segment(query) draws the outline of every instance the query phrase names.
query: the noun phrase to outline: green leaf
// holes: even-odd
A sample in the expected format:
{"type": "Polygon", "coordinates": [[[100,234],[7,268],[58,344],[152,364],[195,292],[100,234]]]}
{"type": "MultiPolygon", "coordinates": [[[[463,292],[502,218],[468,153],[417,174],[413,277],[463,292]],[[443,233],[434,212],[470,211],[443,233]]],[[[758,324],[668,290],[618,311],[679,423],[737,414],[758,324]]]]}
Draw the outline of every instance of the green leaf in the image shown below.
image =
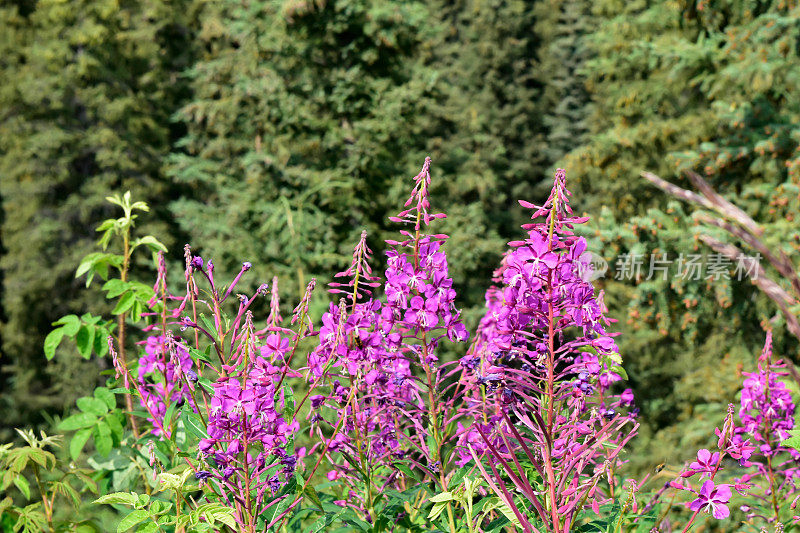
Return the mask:
{"type": "Polygon", "coordinates": [[[147,510],[134,510],[123,518],[117,528],[117,533],[122,533],[126,531],[135,525],[148,518],[149,514],[147,510]]]}
{"type": "Polygon", "coordinates": [[[78,278],[89,271],[95,263],[98,258],[104,254],[98,252],[94,252],[85,256],[79,265],[76,271],[75,278],[78,278]]]}
{"type": "Polygon", "coordinates": [[[132,250],[141,245],[146,245],[154,252],[160,251],[167,252],[167,247],[155,238],[155,237],[148,235],[137,239],[132,242],[131,249],[132,250]]]}
{"type": "Polygon", "coordinates": [[[29,483],[25,477],[21,474],[14,475],[13,481],[14,485],[20,490],[27,500],[30,500],[30,490],[29,483]]]}
{"type": "Polygon", "coordinates": [[[86,313],[80,317],[80,320],[85,323],[90,325],[94,325],[101,321],[102,317],[91,315],[90,313],[86,313]]]}
{"type": "Polygon", "coordinates": [[[136,296],[134,292],[126,292],[120,299],[115,307],[112,311],[112,314],[117,315],[124,313],[134,304],[136,296]]]}
{"type": "Polygon", "coordinates": [[[200,439],[207,438],[208,436],[198,415],[185,406],[181,414],[181,419],[188,433],[200,439]]]}
{"type": "Polygon", "coordinates": [[[98,504],[120,504],[133,506],[138,501],[136,493],[130,492],[116,492],[102,496],[91,503],[98,504]]]}
{"type": "Polygon", "coordinates": [[[434,520],[439,517],[447,506],[449,502],[439,502],[435,503],[428,516],[428,520],[434,520]]]}
{"type": "Polygon", "coordinates": [[[71,431],[79,429],[91,427],[95,425],[97,421],[97,417],[88,413],[77,413],[65,419],[57,426],[60,431],[71,431]]]}
{"type": "Polygon", "coordinates": [[[419,481],[419,479],[412,471],[407,464],[398,462],[392,465],[410,479],[413,480],[419,481]]]}
{"type": "Polygon", "coordinates": [[[234,516],[234,510],[226,507],[221,508],[216,510],[211,513],[215,520],[221,522],[226,525],[233,530],[235,530],[237,526],[234,516]]]}
{"type": "Polygon", "coordinates": [[[168,427],[172,424],[175,413],[178,406],[178,402],[172,402],[169,406],[165,412],[163,420],[164,426],[168,427]]]}
{"type": "Polygon", "coordinates": [[[201,321],[206,330],[213,336],[217,335],[216,327],[214,321],[210,318],[205,315],[206,314],[201,313],[200,316],[201,321]]]}
{"type": "Polygon", "coordinates": [[[63,328],[59,328],[50,332],[46,337],[44,343],[44,352],[47,359],[50,360],[54,357],[56,349],[61,342],[65,333],[63,328]]]}
{"type": "Polygon", "coordinates": [[[290,422],[294,413],[295,407],[295,402],[293,394],[293,389],[287,382],[284,386],[284,399],[285,403],[283,412],[283,416],[284,420],[288,423],[290,422]]]}
{"type": "Polygon", "coordinates": [[[314,487],[310,485],[307,485],[303,493],[321,510],[324,508],[318,494],[314,487]]]}
{"type": "Polygon", "coordinates": [[[70,441],[69,446],[70,455],[73,460],[77,460],[86,443],[92,432],[91,428],[84,428],[75,433],[75,434],[70,441]]]}
{"type": "Polygon", "coordinates": [[[446,502],[450,501],[454,499],[453,494],[449,491],[445,491],[430,498],[430,501],[435,503],[442,502],[446,502]]]}
{"type": "Polygon", "coordinates": [[[115,442],[121,441],[124,434],[124,429],[118,417],[117,413],[111,413],[107,414],[104,420],[108,425],[112,433],[112,437],[115,437],[115,442]]]}
{"type": "Polygon", "coordinates": [[[110,335],[110,331],[106,327],[102,327],[97,330],[95,335],[94,342],[94,351],[98,356],[102,357],[108,354],[109,349],[107,339],[110,335]]]}
{"type": "Polygon", "coordinates": [[[113,446],[113,440],[111,434],[111,429],[105,421],[101,421],[95,426],[93,434],[96,449],[101,456],[107,457],[113,446]]]}
{"type": "Polygon", "coordinates": [[[94,392],[94,397],[101,400],[105,403],[109,410],[116,408],[116,399],[114,394],[108,388],[104,387],[97,387],[94,392]]]}
{"type": "Polygon", "coordinates": [[[92,397],[83,397],[76,400],[77,407],[83,412],[98,416],[103,415],[109,411],[107,404],[102,400],[92,397]]]}
{"type": "Polygon", "coordinates": [[[75,336],[79,329],[81,325],[81,320],[77,315],[71,314],[72,315],[67,315],[61,318],[57,321],[51,325],[56,326],[61,325],[63,331],[66,336],[70,337],[75,336]]]}
{"type": "Polygon", "coordinates": [[[626,372],[622,366],[616,365],[618,366],[613,366],[610,370],[610,371],[618,374],[625,380],[629,380],[629,378],[626,372]]]}
{"type": "Polygon", "coordinates": [[[103,290],[107,291],[106,298],[109,299],[115,298],[125,292],[130,287],[129,283],[120,279],[111,279],[104,284],[102,288],[103,290]]]}
{"type": "Polygon", "coordinates": [[[95,327],[83,325],[79,330],[75,338],[79,353],[84,359],[90,359],[95,335],[95,327]]]}
{"type": "Polygon", "coordinates": [[[788,432],[791,436],[787,439],[782,441],[781,444],[784,446],[792,448],[796,450],[800,451],[800,429],[793,430],[789,430],[788,432]]]}

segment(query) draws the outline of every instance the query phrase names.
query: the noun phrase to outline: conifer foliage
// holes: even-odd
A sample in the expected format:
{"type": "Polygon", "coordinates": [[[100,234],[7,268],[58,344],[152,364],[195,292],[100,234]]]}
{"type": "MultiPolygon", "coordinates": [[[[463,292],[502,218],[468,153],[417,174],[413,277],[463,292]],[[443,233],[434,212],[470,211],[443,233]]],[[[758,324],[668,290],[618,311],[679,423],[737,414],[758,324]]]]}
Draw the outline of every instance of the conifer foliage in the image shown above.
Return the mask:
{"type": "MultiPolygon", "coordinates": [[[[0,76],[4,80],[0,92],[0,191],[3,207],[2,237],[3,313],[0,387],[4,426],[18,424],[43,408],[62,407],[89,385],[82,376],[93,376],[70,358],[46,371],[43,364],[42,342],[52,322],[64,314],[83,308],[88,301],[101,302],[97,295],[81,296],[80,282],[74,279],[74,265],[94,244],[93,222],[108,213],[104,198],[119,189],[129,189],[142,198],[156,199],[171,195],[160,170],[175,135],[169,118],[184,90],[178,74],[190,63],[190,34],[184,22],[186,2],[116,2],[105,0],[67,2],[45,1],[0,7],[0,76]],[[59,377],[52,381],[48,372],[59,377]]],[[[157,222],[168,218],[162,202],[157,202],[156,232],[167,233],[165,225],[157,222]]]]}

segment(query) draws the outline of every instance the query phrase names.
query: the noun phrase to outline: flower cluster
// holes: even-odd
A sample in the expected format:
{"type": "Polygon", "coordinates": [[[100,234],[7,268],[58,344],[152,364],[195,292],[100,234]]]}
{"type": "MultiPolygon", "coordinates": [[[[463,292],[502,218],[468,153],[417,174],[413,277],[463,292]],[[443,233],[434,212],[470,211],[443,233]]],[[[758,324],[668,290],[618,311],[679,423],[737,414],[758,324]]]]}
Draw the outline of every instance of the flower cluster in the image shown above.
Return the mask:
{"type": "Polygon", "coordinates": [[[787,386],[781,379],[788,374],[785,363],[772,361],[772,335],[768,330],[765,345],[759,358],[757,372],[745,372],[739,411],[740,425],[734,424],[734,405],[730,405],[722,429],[716,428],[718,451],[699,450],[696,459],[681,472],[679,478],[669,483],[669,487],[693,493],[695,498],[686,505],[694,512],[687,527],[691,525],[699,513],[707,512],[717,519],[727,518],[730,514],[729,505],[733,489],[749,498],[748,504],[741,507],[748,519],[761,518],[771,522],[782,523],[782,508],[797,491],[797,481],[800,477],[799,452],[780,444],[794,427],[794,404],[787,386]],[[726,457],[733,459],[746,470],[743,475],[733,478],[733,483],[717,483],[715,477],[726,468],[722,465],[726,457]],[[698,491],[683,483],[682,479],[696,477],[703,482],[698,491]]]}
{"type": "MultiPolygon", "coordinates": [[[[759,444],[759,451],[765,455],[775,454],[780,442],[789,438],[788,431],[794,428],[794,417],[795,407],[788,387],[780,379],[788,375],[785,362],[778,363],[772,361],[772,338],[770,330],[764,348],[758,362],[758,372],[742,374],[746,377],[741,394],[741,405],[739,416],[742,422],[742,431],[751,435],[759,444]]],[[[800,459],[800,454],[794,452],[796,458],[800,459]]]]}
{"type": "Polygon", "coordinates": [[[544,216],[544,221],[523,225],[528,232],[526,240],[512,242],[493,278],[497,284],[486,292],[487,312],[480,325],[476,341],[460,363],[464,371],[461,377],[473,405],[482,404],[477,413],[502,413],[493,433],[481,431],[486,446],[476,445],[473,431],[463,431],[457,451],[463,464],[472,455],[487,450],[498,460],[505,456],[501,444],[516,440],[516,446],[527,450],[528,445],[514,435],[512,417],[528,428],[541,452],[540,472],[546,476],[549,484],[565,485],[573,488],[549,496],[552,505],[557,505],[562,518],[554,518],[536,494],[526,495],[556,530],[566,527],[581,509],[582,502],[594,506],[607,500],[596,490],[598,473],[618,462],[617,453],[636,431],[623,428],[634,413],[623,415],[624,407],[632,405],[632,395],[629,389],[621,396],[609,393],[610,386],[621,379],[616,370],[620,362],[617,346],[608,331],[602,296],[597,296],[590,280],[592,267],[585,240],[574,235],[573,228],[587,219],[572,216],[564,170],[558,169],[551,194],[543,207],[520,201],[524,207],[534,208],[533,219],[544,216]],[[614,452],[609,452],[601,442],[615,443],[614,452]]]}
{"type": "Polygon", "coordinates": [[[151,335],[143,342],[144,350],[138,361],[138,377],[141,405],[146,408],[150,416],[149,420],[154,424],[153,433],[160,436],[164,422],[164,416],[169,405],[176,402],[180,405],[190,398],[191,394],[189,383],[197,380],[197,375],[193,368],[193,362],[185,345],[165,335],[151,335]]]}
{"type": "Polygon", "coordinates": [[[275,492],[287,478],[293,476],[297,458],[285,451],[286,445],[300,427],[294,418],[285,419],[285,403],[282,393],[276,394],[274,383],[280,377],[280,371],[259,357],[249,378],[242,382],[235,379],[222,380],[214,384],[214,393],[209,406],[208,437],[200,441],[199,449],[205,456],[213,458],[220,479],[228,480],[235,471],[249,470],[256,479],[278,462],[283,466],[280,480],[276,473],[269,478],[269,485],[275,492]]]}
{"type": "Polygon", "coordinates": [[[455,303],[456,296],[444,249],[445,235],[424,233],[429,223],[445,215],[431,213],[428,196],[430,159],[426,159],[421,171],[414,179],[414,190],[403,211],[391,220],[412,225],[413,231],[401,230],[402,241],[389,240],[383,298],[372,297],[371,290],[379,284],[369,265],[371,251],[367,246],[364,232],[355,248],[351,266],[336,277],[350,277],[349,283],[333,282],[331,292],[346,294],[337,304],[332,303],[322,318],[318,344],[309,357],[308,371],[315,390],[324,386],[329,393],[312,395],[312,429],[324,444],[332,469],[328,479],[337,479],[351,487],[352,498],[347,503],[368,516],[371,496],[353,490],[366,480],[367,486],[403,483],[401,477],[391,473],[391,468],[379,472],[377,467],[390,465],[400,459],[409,459],[433,480],[446,486],[440,450],[445,439],[449,438],[444,429],[444,412],[458,416],[451,407],[455,400],[441,397],[446,365],[440,365],[436,350],[443,340],[466,341],[468,334],[455,303]],[[324,406],[336,415],[334,420],[326,421],[320,410],[324,406]],[[360,469],[356,469],[346,457],[360,460],[360,469]],[[332,434],[322,429],[326,424],[334,429],[332,434]]]}
{"type": "Polygon", "coordinates": [[[707,449],[701,449],[697,452],[696,459],[687,467],[681,471],[679,478],[667,484],[667,486],[693,494],[693,499],[685,505],[694,512],[688,524],[692,524],[699,513],[704,512],[710,514],[717,519],[727,518],[730,514],[729,504],[732,494],[731,487],[741,494],[745,494],[751,485],[743,481],[738,481],[734,484],[726,483],[717,483],[715,479],[719,472],[723,470],[723,460],[727,457],[738,460],[741,466],[750,466],[749,459],[755,448],[749,444],[749,440],[742,438],[734,424],[733,406],[730,405],[722,429],[716,428],[718,451],[712,452],[707,449]],[[682,480],[698,476],[698,480],[703,482],[699,489],[695,490],[691,485],[684,484],[682,480]]]}

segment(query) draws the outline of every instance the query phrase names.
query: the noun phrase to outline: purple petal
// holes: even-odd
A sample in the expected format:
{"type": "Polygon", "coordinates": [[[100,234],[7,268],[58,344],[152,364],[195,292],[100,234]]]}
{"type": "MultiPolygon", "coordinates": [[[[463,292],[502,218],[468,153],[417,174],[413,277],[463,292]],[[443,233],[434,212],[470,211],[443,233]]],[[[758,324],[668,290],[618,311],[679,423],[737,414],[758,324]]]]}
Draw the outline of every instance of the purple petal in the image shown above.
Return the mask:
{"type": "Polygon", "coordinates": [[[712,504],[712,513],[713,517],[720,520],[728,517],[730,513],[729,509],[726,505],[722,504],[718,504],[716,505],[712,504]]]}

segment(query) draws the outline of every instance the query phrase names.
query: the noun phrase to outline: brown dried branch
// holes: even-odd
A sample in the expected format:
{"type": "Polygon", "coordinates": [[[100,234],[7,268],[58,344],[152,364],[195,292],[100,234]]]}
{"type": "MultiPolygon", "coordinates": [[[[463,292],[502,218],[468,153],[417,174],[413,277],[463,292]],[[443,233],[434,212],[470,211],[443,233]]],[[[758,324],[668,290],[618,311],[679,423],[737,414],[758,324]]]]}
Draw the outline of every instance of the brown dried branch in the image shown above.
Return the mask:
{"type": "Polygon", "coordinates": [[[650,172],[641,172],[641,176],[648,180],[657,187],[671,195],[683,200],[711,210],[715,210],[715,206],[711,201],[691,191],[686,190],[671,183],[650,172]]]}
{"type": "Polygon", "coordinates": [[[777,256],[769,249],[763,241],[749,232],[742,228],[716,218],[712,217],[705,213],[700,213],[696,215],[697,220],[703,223],[715,226],[724,230],[743,241],[757,251],[784,277],[790,282],[795,293],[795,298],[800,298],[800,280],[793,265],[786,255],[779,251],[777,256]]]}
{"type": "Polygon", "coordinates": [[[700,191],[707,200],[716,207],[714,210],[727,218],[736,222],[752,234],[760,237],[763,233],[763,229],[750,217],[743,211],[717,193],[700,175],[690,170],[685,171],[690,180],[700,191]]]}
{"type": "Polygon", "coordinates": [[[775,282],[767,277],[758,260],[744,253],[734,245],[722,242],[708,235],[699,235],[700,240],[716,251],[736,262],[747,266],[747,272],[754,284],[771,299],[775,302],[783,314],[787,324],[787,329],[800,340],[800,325],[797,318],[788,307],[796,302],[788,293],[775,282]]]}

